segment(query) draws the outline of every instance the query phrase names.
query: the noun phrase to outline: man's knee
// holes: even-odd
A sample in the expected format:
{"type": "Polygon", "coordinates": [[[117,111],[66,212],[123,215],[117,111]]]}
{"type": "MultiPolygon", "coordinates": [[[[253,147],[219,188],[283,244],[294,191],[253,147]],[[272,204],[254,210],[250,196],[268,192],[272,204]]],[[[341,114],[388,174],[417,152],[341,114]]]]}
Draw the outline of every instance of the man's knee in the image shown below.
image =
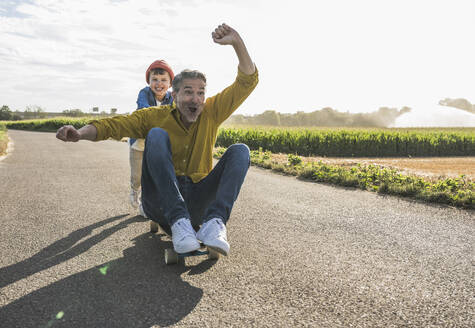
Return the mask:
{"type": "Polygon", "coordinates": [[[234,152],[240,154],[249,156],[250,155],[250,151],[249,147],[245,144],[241,143],[236,143],[238,144],[234,144],[227,148],[230,152],[234,152]]]}
{"type": "Polygon", "coordinates": [[[168,134],[164,129],[156,127],[150,130],[147,135],[147,140],[162,139],[162,138],[166,139],[170,139],[169,138],[168,134]]]}
{"type": "Polygon", "coordinates": [[[151,147],[154,148],[157,146],[163,149],[163,145],[169,146],[170,145],[170,141],[168,133],[163,129],[161,128],[153,128],[148,132],[147,136],[145,144],[146,144],[146,149],[151,147]]]}
{"type": "Polygon", "coordinates": [[[248,163],[249,166],[250,164],[250,151],[249,147],[245,144],[241,143],[236,143],[238,144],[234,144],[229,147],[228,147],[227,151],[233,158],[237,158],[243,160],[248,163]]]}

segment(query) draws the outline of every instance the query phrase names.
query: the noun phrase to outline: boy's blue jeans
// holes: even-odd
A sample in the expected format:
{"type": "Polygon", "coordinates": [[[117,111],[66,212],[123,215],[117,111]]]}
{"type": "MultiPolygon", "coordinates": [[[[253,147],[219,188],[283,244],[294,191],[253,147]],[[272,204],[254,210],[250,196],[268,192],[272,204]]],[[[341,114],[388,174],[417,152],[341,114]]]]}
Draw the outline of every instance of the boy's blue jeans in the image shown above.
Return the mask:
{"type": "Polygon", "coordinates": [[[248,146],[244,144],[235,144],[229,147],[216,165],[208,175],[197,183],[193,183],[188,176],[176,176],[172,160],[172,155],[169,137],[167,132],[160,128],[152,128],[146,138],[142,169],[142,205],[145,213],[149,218],[158,223],[166,232],[170,234],[170,226],[177,220],[181,218],[189,218],[195,230],[204,222],[213,218],[221,218],[225,224],[228,221],[233,205],[236,200],[250,164],[250,152],[248,146]]]}

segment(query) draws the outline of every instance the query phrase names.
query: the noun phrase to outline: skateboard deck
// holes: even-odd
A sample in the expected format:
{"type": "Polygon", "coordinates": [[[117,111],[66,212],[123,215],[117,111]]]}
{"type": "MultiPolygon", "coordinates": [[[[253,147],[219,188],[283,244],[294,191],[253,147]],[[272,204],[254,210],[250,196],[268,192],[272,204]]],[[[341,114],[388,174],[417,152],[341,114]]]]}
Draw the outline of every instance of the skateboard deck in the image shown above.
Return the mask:
{"type": "MultiPolygon", "coordinates": [[[[182,260],[188,257],[199,256],[207,256],[211,260],[215,260],[219,259],[220,253],[213,249],[209,248],[202,243],[200,249],[192,252],[184,253],[177,253],[173,248],[169,248],[165,249],[164,259],[167,265],[176,264],[182,259],[182,260]]],[[[171,237],[171,236],[160,228],[159,224],[151,220],[150,223],[150,232],[156,233],[160,230],[168,236],[171,237]]]]}

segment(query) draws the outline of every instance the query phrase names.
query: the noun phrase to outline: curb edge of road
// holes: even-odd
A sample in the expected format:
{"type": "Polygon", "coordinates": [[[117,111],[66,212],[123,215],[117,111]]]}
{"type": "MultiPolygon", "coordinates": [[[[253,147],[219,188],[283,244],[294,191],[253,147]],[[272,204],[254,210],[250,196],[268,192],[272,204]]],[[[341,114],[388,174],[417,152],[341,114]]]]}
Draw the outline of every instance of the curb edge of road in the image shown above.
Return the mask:
{"type": "Polygon", "coordinates": [[[6,154],[4,155],[0,155],[0,162],[9,156],[10,154],[14,149],[14,143],[10,136],[9,138],[9,142],[8,142],[6,150],[5,149],[6,154]]]}

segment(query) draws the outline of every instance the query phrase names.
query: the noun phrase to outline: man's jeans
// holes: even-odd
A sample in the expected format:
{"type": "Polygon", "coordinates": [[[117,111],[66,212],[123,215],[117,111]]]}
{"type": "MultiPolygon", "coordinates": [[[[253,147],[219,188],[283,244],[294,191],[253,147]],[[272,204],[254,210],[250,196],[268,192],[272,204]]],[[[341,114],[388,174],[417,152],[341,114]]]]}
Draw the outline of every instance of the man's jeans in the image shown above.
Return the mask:
{"type": "Polygon", "coordinates": [[[142,169],[142,203],[145,214],[169,233],[171,225],[180,218],[189,218],[196,230],[204,222],[213,218],[221,218],[225,224],[228,220],[235,200],[236,200],[250,164],[250,152],[248,146],[244,144],[235,144],[229,147],[216,165],[208,175],[197,183],[193,183],[189,177],[183,176],[176,176],[172,160],[172,155],[169,137],[167,132],[160,128],[154,128],[147,134],[142,169]]]}

